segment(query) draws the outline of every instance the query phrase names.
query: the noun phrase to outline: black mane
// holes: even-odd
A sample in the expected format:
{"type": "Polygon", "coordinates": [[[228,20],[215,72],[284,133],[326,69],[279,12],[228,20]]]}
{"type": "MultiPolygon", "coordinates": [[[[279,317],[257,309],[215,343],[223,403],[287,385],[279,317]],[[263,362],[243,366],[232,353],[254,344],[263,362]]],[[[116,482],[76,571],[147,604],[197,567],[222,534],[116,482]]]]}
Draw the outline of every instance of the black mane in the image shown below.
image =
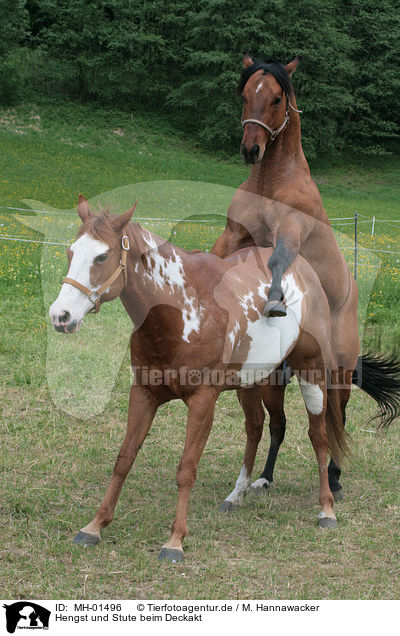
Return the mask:
{"type": "Polygon", "coordinates": [[[264,62],[254,58],[254,63],[243,71],[238,86],[238,92],[241,94],[249,78],[258,70],[263,69],[264,75],[270,73],[278,82],[286,94],[289,96],[293,93],[293,87],[288,73],[284,65],[274,60],[268,60],[264,62]]]}

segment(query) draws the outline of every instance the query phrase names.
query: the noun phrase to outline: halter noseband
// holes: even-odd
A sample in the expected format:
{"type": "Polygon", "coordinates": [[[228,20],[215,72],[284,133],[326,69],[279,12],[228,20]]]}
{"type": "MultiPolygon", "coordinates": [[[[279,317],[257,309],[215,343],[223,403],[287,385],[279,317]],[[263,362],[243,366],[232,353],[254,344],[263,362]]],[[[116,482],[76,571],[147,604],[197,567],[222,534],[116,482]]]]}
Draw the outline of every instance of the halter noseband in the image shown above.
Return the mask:
{"type": "Polygon", "coordinates": [[[268,145],[271,145],[277,137],[285,128],[290,121],[289,112],[289,108],[292,108],[293,112],[302,113],[302,111],[297,109],[293,107],[291,103],[288,95],[286,95],[287,103],[287,109],[285,115],[284,121],[277,129],[273,130],[266,124],[259,120],[251,118],[241,121],[243,129],[247,123],[252,123],[256,124],[260,126],[267,131],[270,135],[270,140],[268,145]]]}
{"type": "Polygon", "coordinates": [[[289,107],[296,113],[301,113],[302,111],[298,110],[290,103],[291,85],[289,76],[282,65],[272,60],[265,62],[255,59],[252,65],[246,68],[242,74],[238,89],[242,92],[247,82],[251,76],[259,70],[263,70],[264,75],[267,73],[271,73],[281,86],[285,93],[287,106],[284,120],[280,126],[273,131],[268,125],[261,121],[253,118],[246,119],[241,121],[243,129],[247,123],[253,123],[259,125],[269,133],[270,137],[269,145],[271,145],[277,137],[286,127],[290,120],[289,113],[289,107]]]}
{"type": "Polygon", "coordinates": [[[93,303],[94,307],[89,312],[99,313],[100,307],[100,298],[119,276],[121,272],[123,272],[124,280],[124,287],[127,281],[126,267],[127,255],[130,248],[129,239],[127,235],[123,235],[121,241],[121,256],[120,263],[112,275],[97,290],[93,290],[86,287],[84,285],[73,279],[66,277],[62,280],[62,283],[70,284],[75,287],[88,296],[89,300],[93,303]]]}

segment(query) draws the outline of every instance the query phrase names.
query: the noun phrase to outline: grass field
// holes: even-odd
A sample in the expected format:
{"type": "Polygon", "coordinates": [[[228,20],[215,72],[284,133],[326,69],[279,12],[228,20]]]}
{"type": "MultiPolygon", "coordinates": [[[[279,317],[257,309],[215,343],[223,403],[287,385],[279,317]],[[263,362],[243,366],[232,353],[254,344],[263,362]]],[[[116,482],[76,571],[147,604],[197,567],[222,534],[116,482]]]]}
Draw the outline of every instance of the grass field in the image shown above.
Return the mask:
{"type": "MultiPolygon", "coordinates": [[[[233,392],[220,396],[212,435],[202,459],[189,510],[189,531],[184,565],[173,567],[157,561],[158,549],[168,536],[176,504],[175,471],[184,440],[185,406],[177,402],[162,407],[122,493],[113,524],[104,533],[104,541],[92,551],[71,545],[72,536],[90,519],[102,497],[124,432],[130,376],[126,345],[130,327],[118,301],[103,307],[101,315],[88,317],[79,335],[65,338],[48,329],[48,304],[54,299],[66,262],[63,246],[0,239],[0,353],[2,418],[0,588],[1,598],[399,598],[399,503],[398,485],[400,465],[398,421],[388,432],[377,434],[369,420],[375,405],[358,390],[353,391],[348,418],[353,452],[344,469],[345,500],[336,506],[340,529],[326,533],[315,527],[318,508],[318,470],[308,438],[305,414],[296,386],[288,387],[288,433],[278,461],[275,486],[268,496],[248,499],[238,515],[226,517],[217,512],[218,505],[231,489],[240,467],[245,440],[242,418],[233,392]]],[[[36,214],[0,208],[0,236],[68,243],[78,225],[74,208],[79,190],[95,201],[122,211],[139,195],[138,216],[149,218],[150,229],[184,246],[207,248],[219,233],[233,189],[243,181],[248,171],[238,158],[207,155],[154,118],[61,103],[1,111],[0,205],[23,208],[40,205],[51,213],[36,214]],[[216,215],[212,224],[177,224],[172,220],[193,215],[216,215]]],[[[400,161],[390,158],[364,162],[338,159],[314,164],[313,171],[330,217],[350,217],[355,210],[369,218],[400,219],[400,161]]],[[[360,272],[366,344],[380,341],[384,350],[399,346],[399,256],[399,231],[396,224],[377,223],[373,238],[370,222],[360,225],[360,246],[387,251],[374,254],[361,250],[360,272]]],[[[352,225],[341,227],[338,236],[351,263],[352,225]]],[[[269,436],[264,434],[254,474],[261,472],[269,436]]]]}

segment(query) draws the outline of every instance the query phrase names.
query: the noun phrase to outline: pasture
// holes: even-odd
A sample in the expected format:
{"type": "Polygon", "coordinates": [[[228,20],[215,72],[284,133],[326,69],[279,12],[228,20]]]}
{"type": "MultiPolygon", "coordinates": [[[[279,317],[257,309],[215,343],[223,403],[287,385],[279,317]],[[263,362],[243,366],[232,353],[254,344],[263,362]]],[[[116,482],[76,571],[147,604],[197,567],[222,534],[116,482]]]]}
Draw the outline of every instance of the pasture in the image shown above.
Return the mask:
{"type": "MultiPolygon", "coordinates": [[[[126,349],[130,325],[118,301],[104,306],[99,316],[89,316],[78,335],[63,337],[49,328],[48,306],[55,297],[66,266],[65,247],[49,243],[69,243],[78,225],[75,207],[79,190],[94,202],[122,212],[139,196],[137,214],[151,230],[189,249],[207,249],[219,234],[232,193],[248,173],[238,157],[212,157],[182,141],[161,120],[61,103],[50,106],[25,107],[0,113],[1,155],[0,205],[43,210],[44,214],[0,208],[0,298],[2,441],[0,595],[4,598],[263,598],[290,599],[399,598],[399,421],[382,434],[368,420],[374,413],[374,402],[355,389],[348,410],[348,429],[353,438],[352,454],[344,469],[345,500],[336,505],[339,528],[331,533],[317,529],[318,493],[317,466],[307,434],[307,420],[297,385],[287,390],[288,430],[278,461],[273,489],[262,497],[248,497],[238,515],[222,516],[217,506],[231,490],[241,464],[245,440],[242,415],[233,392],[223,394],[218,403],[214,426],[202,459],[190,503],[184,564],[176,566],[158,562],[156,557],[173,521],[176,500],[175,471],[184,442],[185,406],[175,401],[161,408],[123,490],[112,525],[103,533],[104,539],[94,550],[72,545],[72,537],[90,519],[102,497],[124,433],[130,380],[129,359],[126,349]],[[195,217],[210,223],[176,223],[176,219],[195,217]]],[[[400,224],[378,223],[372,238],[369,218],[399,219],[400,164],[391,158],[364,162],[347,159],[312,166],[330,218],[342,218],[360,212],[360,247],[384,250],[376,253],[360,250],[361,319],[365,346],[379,344],[382,351],[398,347],[400,339],[398,322],[400,266],[398,260],[400,224]]],[[[352,263],[352,222],[338,229],[338,239],[352,263]]],[[[267,430],[260,445],[254,476],[261,472],[269,438],[267,430]]]]}

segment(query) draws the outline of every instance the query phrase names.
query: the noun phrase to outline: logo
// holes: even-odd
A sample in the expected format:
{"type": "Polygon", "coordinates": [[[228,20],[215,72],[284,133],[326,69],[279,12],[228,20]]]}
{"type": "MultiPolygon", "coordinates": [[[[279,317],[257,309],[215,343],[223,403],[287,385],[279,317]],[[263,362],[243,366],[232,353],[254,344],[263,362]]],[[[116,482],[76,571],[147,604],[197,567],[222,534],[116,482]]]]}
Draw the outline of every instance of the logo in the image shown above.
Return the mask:
{"type": "Polygon", "coordinates": [[[21,601],[8,605],[3,605],[6,611],[6,626],[8,633],[13,634],[16,629],[48,629],[49,620],[51,612],[47,609],[39,605],[29,601],[21,601]]]}

